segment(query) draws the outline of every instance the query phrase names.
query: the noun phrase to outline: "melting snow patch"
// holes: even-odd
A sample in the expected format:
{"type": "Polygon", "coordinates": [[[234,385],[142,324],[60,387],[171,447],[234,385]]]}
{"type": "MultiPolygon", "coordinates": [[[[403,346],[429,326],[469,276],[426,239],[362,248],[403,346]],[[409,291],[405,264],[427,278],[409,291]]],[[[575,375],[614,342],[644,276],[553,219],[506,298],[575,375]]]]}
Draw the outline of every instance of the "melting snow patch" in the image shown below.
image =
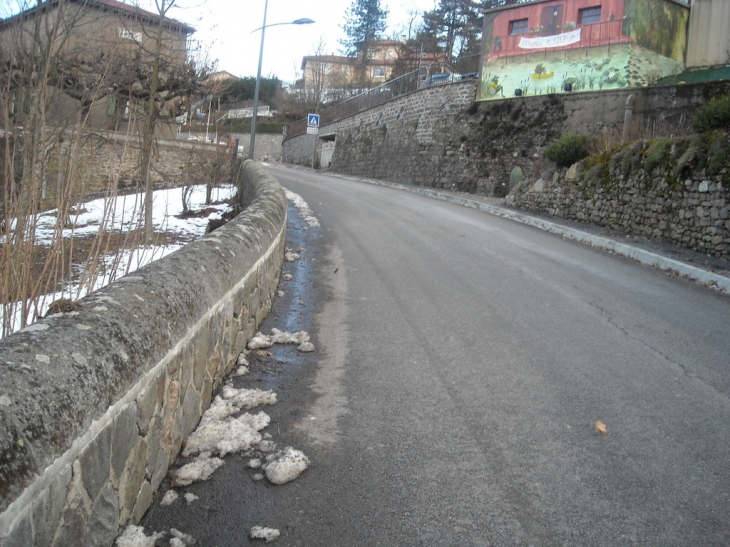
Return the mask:
{"type": "Polygon", "coordinates": [[[173,489],[167,491],[160,502],[162,506],[168,506],[178,499],[178,493],[173,489]]]}
{"type": "Polygon", "coordinates": [[[301,216],[307,223],[311,227],[316,227],[320,226],[318,219],[313,214],[312,210],[304,199],[297,194],[284,188],[287,199],[292,202],[295,207],[299,210],[301,216]]]}
{"type": "Polygon", "coordinates": [[[217,458],[213,458],[203,455],[192,462],[185,465],[179,469],[171,472],[173,486],[186,486],[194,482],[207,480],[216,470],[224,464],[223,460],[217,458]]]}
{"type": "Polygon", "coordinates": [[[249,341],[247,345],[248,349],[252,350],[266,348],[271,347],[273,344],[268,336],[264,335],[259,332],[257,332],[255,336],[249,341]]]}
{"type": "Polygon", "coordinates": [[[286,261],[291,262],[300,259],[300,255],[297,253],[290,252],[286,252],[284,257],[286,261]]]}
{"type": "Polygon", "coordinates": [[[247,465],[249,468],[254,469],[259,469],[261,466],[261,459],[257,458],[252,458],[254,459],[250,459],[247,465]]]}
{"type": "Polygon", "coordinates": [[[262,438],[258,431],[267,426],[270,420],[269,416],[262,412],[255,416],[245,413],[236,419],[230,416],[222,417],[214,414],[206,415],[212,409],[208,409],[201,420],[200,426],[189,436],[185,443],[185,447],[182,453],[184,457],[206,452],[218,454],[222,457],[229,453],[234,453],[248,451],[260,442],[262,438]]]}
{"type": "Polygon", "coordinates": [[[296,450],[291,447],[287,447],[284,451],[281,451],[267,457],[268,463],[263,467],[266,474],[267,479],[274,484],[284,484],[297,478],[302,472],[308,468],[310,462],[303,452],[296,450]]]}
{"type": "Polygon", "coordinates": [[[199,497],[194,494],[190,493],[186,493],[184,494],[184,498],[189,506],[191,504],[195,501],[199,499],[199,497]]]}
{"type": "Polygon", "coordinates": [[[254,526],[250,531],[249,535],[250,539],[263,539],[266,543],[277,540],[280,535],[280,531],[276,529],[259,526],[254,526]]]}
{"type": "Polygon", "coordinates": [[[187,546],[196,544],[196,540],[190,535],[182,532],[174,528],[171,528],[170,533],[175,537],[171,541],[171,546],[173,545],[173,541],[176,539],[180,541],[182,545],[186,545],[187,546]]]}
{"type": "Polygon", "coordinates": [[[283,279],[286,281],[290,281],[293,277],[291,274],[288,273],[283,275],[283,279]]]}
{"type": "Polygon", "coordinates": [[[129,525],[124,531],[122,535],[117,538],[115,543],[117,547],[155,547],[155,543],[157,539],[164,537],[165,534],[161,532],[148,537],[144,532],[144,528],[140,526],[129,525]]]}
{"type": "Polygon", "coordinates": [[[227,385],[222,388],[221,396],[223,400],[239,409],[250,409],[256,406],[267,405],[274,405],[277,401],[277,397],[276,393],[270,390],[266,391],[258,389],[237,389],[227,385]]]}
{"type": "Polygon", "coordinates": [[[293,333],[286,332],[273,328],[270,337],[259,332],[249,341],[248,348],[252,350],[270,347],[275,344],[291,344],[298,345],[299,350],[305,352],[310,352],[315,350],[314,346],[309,342],[310,338],[306,331],[300,331],[293,333]]]}
{"type": "Polygon", "coordinates": [[[298,350],[301,352],[311,352],[315,351],[315,348],[311,342],[305,342],[298,346],[298,350]]]}
{"type": "Polygon", "coordinates": [[[242,376],[248,373],[249,371],[248,367],[243,365],[242,365],[234,372],[235,376],[242,376]]]}

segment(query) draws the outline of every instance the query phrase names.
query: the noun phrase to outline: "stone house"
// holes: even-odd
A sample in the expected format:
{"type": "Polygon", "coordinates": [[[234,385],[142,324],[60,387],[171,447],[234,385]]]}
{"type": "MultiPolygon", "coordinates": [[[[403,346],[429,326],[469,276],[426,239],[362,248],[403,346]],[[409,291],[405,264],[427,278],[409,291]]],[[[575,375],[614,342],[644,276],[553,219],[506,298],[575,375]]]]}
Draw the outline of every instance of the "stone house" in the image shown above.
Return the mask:
{"type": "MultiPolygon", "coordinates": [[[[49,81],[52,97],[49,109],[50,120],[70,117],[80,109],[92,128],[126,130],[126,125],[133,121],[137,110],[144,102],[145,89],[148,85],[158,32],[161,37],[159,90],[163,99],[171,93],[165,85],[191,72],[187,51],[188,39],[195,29],[178,21],[114,0],[47,0],[0,22],[0,54],[9,68],[7,89],[13,89],[13,70],[19,71],[32,53],[52,59],[49,81]]],[[[14,124],[22,124],[24,86],[20,84],[15,88],[10,116],[14,124]]],[[[170,115],[177,105],[165,104],[161,109],[170,115]]]]}

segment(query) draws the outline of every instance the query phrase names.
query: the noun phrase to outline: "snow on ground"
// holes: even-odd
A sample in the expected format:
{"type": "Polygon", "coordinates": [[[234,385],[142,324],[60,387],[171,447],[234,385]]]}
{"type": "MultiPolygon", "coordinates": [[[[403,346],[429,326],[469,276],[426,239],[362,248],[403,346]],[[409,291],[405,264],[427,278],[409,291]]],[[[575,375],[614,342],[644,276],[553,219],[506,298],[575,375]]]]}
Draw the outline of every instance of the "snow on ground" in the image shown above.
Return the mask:
{"type": "Polygon", "coordinates": [[[144,528],[140,526],[129,525],[124,531],[123,534],[116,539],[115,544],[118,547],[155,547],[156,540],[165,536],[164,532],[155,533],[151,536],[147,536],[144,532],[144,528]]]}
{"type": "MultiPolygon", "coordinates": [[[[220,219],[231,207],[224,202],[236,193],[235,185],[226,185],[213,189],[211,205],[205,206],[206,185],[195,185],[188,199],[189,209],[194,212],[205,207],[212,210],[211,215],[202,217],[176,218],[183,212],[182,199],[182,188],[158,190],[153,193],[153,222],[156,232],[164,231],[175,235],[172,243],[145,245],[112,253],[104,257],[104,268],[91,287],[87,284],[80,286],[78,281],[71,282],[61,291],[41,296],[35,315],[43,316],[52,302],[62,298],[76,300],[91,292],[107,285],[111,282],[171,253],[188,243],[203,236],[210,220],[220,219]]],[[[140,216],[143,193],[107,198],[101,198],[84,203],[75,208],[76,213],[71,215],[69,226],[62,229],[63,238],[94,237],[102,228],[105,232],[134,230],[143,226],[140,216]]],[[[43,246],[52,246],[57,229],[57,209],[37,215],[36,244],[43,246]]],[[[16,325],[12,331],[20,329],[20,311],[13,314],[16,325]]],[[[0,240],[0,244],[4,243],[4,235],[0,240]]]]}
{"type": "MultiPolygon", "coordinates": [[[[197,429],[185,440],[182,456],[195,458],[178,469],[170,471],[173,487],[186,486],[196,481],[206,480],[225,462],[214,454],[222,456],[233,453],[241,453],[249,458],[247,466],[252,469],[261,469],[266,474],[258,473],[253,475],[252,480],[262,480],[266,477],[272,484],[281,485],[296,479],[309,467],[310,461],[304,453],[291,447],[276,452],[276,444],[269,433],[260,433],[269,425],[270,417],[262,411],[255,415],[244,411],[257,406],[276,404],[277,400],[276,392],[257,389],[235,388],[230,384],[232,378],[247,374],[249,362],[245,359],[248,351],[244,351],[237,359],[238,368],[231,376],[204,414],[197,429]]],[[[259,333],[248,343],[249,349],[270,347],[274,344],[297,344],[300,351],[315,351],[306,331],[291,333],[274,328],[270,336],[259,333]]],[[[166,536],[164,532],[147,537],[142,527],[129,526],[116,541],[117,547],[154,547],[155,541],[166,536]]],[[[304,200],[294,193],[286,191],[288,199],[293,202],[310,226],[320,226],[304,200]]],[[[268,543],[279,538],[280,530],[261,526],[253,526],[248,534],[251,539],[261,539],[268,543]]],[[[191,545],[196,540],[172,528],[170,545],[191,545]]],[[[178,498],[178,494],[170,494],[171,488],[162,499],[173,504],[178,498]]],[[[183,497],[189,505],[199,498],[187,492],[183,497]]],[[[282,278],[287,281],[292,279],[291,274],[286,274],[282,278]]]]}
{"type": "Polygon", "coordinates": [[[166,506],[170,505],[176,501],[179,497],[176,491],[171,489],[166,492],[161,501],[161,505],[166,506]]]}
{"type": "Polygon", "coordinates": [[[300,215],[307,223],[311,227],[319,227],[320,225],[318,220],[314,215],[311,209],[305,200],[297,194],[285,188],[285,194],[288,200],[292,202],[295,207],[299,210],[300,215]]]}
{"type": "Polygon", "coordinates": [[[269,348],[275,344],[293,344],[298,346],[298,350],[302,352],[311,352],[315,350],[314,345],[309,341],[311,336],[305,331],[300,331],[293,333],[280,331],[279,329],[273,328],[270,337],[259,332],[248,342],[247,347],[250,350],[269,348]]]}
{"type": "Polygon", "coordinates": [[[267,456],[268,463],[263,467],[267,479],[274,484],[281,485],[296,479],[299,475],[309,467],[310,461],[302,452],[291,447],[288,447],[284,450],[267,456]]]}
{"type": "Polygon", "coordinates": [[[263,539],[267,543],[278,539],[280,535],[280,531],[276,529],[259,526],[255,526],[250,529],[249,535],[250,539],[263,539]]]}

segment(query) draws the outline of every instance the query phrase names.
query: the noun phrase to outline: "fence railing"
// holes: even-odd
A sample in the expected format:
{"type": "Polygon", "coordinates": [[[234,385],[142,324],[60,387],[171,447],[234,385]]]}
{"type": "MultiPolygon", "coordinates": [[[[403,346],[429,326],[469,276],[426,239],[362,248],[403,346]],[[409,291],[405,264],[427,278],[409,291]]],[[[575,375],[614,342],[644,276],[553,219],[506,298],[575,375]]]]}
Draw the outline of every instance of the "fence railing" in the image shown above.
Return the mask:
{"type": "MultiPolygon", "coordinates": [[[[449,63],[435,63],[423,66],[410,72],[394,78],[379,86],[364,90],[356,95],[320,111],[320,127],[380,105],[396,97],[427,87],[476,77],[479,71],[480,54],[458,58],[449,63]]],[[[307,132],[307,119],[303,118],[287,126],[284,138],[290,138],[307,132]]]]}

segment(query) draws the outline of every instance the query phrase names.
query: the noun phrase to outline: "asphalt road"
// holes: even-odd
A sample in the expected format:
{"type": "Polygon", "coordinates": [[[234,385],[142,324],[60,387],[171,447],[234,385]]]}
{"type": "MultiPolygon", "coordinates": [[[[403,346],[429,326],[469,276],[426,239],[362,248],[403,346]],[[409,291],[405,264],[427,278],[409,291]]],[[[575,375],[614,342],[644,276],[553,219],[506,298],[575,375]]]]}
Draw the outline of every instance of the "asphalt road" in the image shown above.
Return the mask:
{"type": "MultiPolygon", "coordinates": [[[[291,226],[293,246],[305,247],[302,262],[288,266],[295,278],[268,320],[268,326],[310,329],[318,352],[305,356],[276,354],[253,363],[255,383],[278,388],[280,402],[271,409],[274,438],[306,452],[313,464],[296,482],[276,487],[253,481],[243,464],[226,463],[206,488],[218,487],[217,493],[202,493],[198,508],[178,510],[200,545],[246,545],[245,530],[258,523],[282,530],[277,545],[387,546],[553,546],[708,546],[730,546],[730,297],[698,284],[509,220],[414,194],[279,166],[268,169],[285,187],[301,195],[311,206],[322,227],[303,230],[301,221],[291,226]],[[596,433],[596,420],[606,423],[608,434],[596,433]]],[[[171,525],[155,507],[146,520],[149,526],[171,525]]]]}

